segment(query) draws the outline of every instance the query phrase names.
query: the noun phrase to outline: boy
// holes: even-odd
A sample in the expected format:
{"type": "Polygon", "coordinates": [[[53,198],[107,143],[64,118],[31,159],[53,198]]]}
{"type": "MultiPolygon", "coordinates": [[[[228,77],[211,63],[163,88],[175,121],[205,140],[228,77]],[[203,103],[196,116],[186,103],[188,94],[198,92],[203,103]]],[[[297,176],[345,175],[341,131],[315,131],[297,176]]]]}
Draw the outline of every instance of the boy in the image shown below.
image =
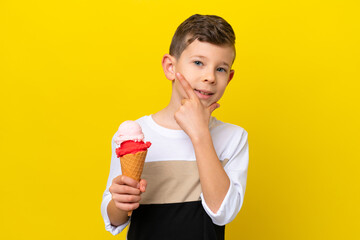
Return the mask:
{"type": "Polygon", "coordinates": [[[184,21],[175,32],[170,48],[170,54],[165,54],[162,60],[162,64],[165,75],[172,83],[172,93],[169,105],[157,113],[135,120],[141,125],[145,138],[153,143],[149,150],[140,182],[121,175],[120,162],[116,157],[114,141],[112,141],[112,156],[110,173],[101,208],[107,230],[116,235],[130,223],[127,238],[131,240],[136,239],[195,239],[224,239],[224,225],[232,221],[240,210],[244,200],[248,163],[248,151],[247,132],[241,127],[222,122],[211,116],[212,111],[219,107],[218,101],[222,96],[226,87],[235,74],[231,67],[235,58],[235,37],[232,27],[223,19],[217,16],[196,14],[184,21]],[[129,210],[134,210],[130,218],[126,215],[129,210]]]}

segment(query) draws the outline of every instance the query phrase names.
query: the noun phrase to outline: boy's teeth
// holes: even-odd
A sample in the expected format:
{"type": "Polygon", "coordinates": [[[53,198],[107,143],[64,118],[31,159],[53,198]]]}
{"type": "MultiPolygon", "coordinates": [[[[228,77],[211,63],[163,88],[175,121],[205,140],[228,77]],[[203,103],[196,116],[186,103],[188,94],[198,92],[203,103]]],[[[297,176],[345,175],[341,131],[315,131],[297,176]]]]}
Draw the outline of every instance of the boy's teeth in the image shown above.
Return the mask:
{"type": "Polygon", "coordinates": [[[195,90],[204,95],[211,95],[211,93],[207,93],[197,90],[195,90]]]}

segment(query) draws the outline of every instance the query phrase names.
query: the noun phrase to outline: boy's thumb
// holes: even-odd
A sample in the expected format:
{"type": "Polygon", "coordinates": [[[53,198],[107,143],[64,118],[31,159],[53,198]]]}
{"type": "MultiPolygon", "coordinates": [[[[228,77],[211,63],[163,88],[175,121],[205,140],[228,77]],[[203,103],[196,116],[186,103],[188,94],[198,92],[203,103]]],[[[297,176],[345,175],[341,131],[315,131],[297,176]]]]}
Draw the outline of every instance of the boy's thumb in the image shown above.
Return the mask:
{"type": "Polygon", "coordinates": [[[220,104],[218,103],[213,103],[213,104],[209,106],[210,113],[211,113],[216,109],[220,107],[220,104]]]}

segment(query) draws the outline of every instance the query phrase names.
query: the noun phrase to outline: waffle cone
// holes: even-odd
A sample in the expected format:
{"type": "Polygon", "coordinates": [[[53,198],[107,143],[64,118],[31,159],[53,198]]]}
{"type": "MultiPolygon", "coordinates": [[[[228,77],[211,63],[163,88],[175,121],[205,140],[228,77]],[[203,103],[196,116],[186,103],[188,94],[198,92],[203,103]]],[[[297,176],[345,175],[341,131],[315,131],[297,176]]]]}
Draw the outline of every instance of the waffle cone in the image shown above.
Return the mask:
{"type": "Polygon", "coordinates": [[[120,156],[120,161],[122,173],[122,175],[128,176],[128,177],[132,178],[137,181],[140,181],[141,176],[143,169],[144,164],[147,153],[147,150],[143,151],[141,151],[134,154],[127,154],[121,157],[120,156]]]}

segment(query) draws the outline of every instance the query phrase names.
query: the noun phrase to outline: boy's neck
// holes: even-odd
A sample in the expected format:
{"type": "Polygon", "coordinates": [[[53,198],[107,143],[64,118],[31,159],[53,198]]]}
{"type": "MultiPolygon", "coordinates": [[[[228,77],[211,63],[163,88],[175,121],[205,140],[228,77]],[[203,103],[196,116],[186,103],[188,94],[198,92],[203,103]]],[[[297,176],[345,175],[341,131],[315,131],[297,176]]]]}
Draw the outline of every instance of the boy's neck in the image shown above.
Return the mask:
{"type": "Polygon", "coordinates": [[[175,112],[180,108],[181,102],[181,98],[180,100],[176,100],[173,94],[170,101],[170,102],[165,108],[159,111],[152,115],[153,120],[158,124],[163,127],[176,130],[181,130],[183,129],[179,126],[174,117],[175,112]]]}

